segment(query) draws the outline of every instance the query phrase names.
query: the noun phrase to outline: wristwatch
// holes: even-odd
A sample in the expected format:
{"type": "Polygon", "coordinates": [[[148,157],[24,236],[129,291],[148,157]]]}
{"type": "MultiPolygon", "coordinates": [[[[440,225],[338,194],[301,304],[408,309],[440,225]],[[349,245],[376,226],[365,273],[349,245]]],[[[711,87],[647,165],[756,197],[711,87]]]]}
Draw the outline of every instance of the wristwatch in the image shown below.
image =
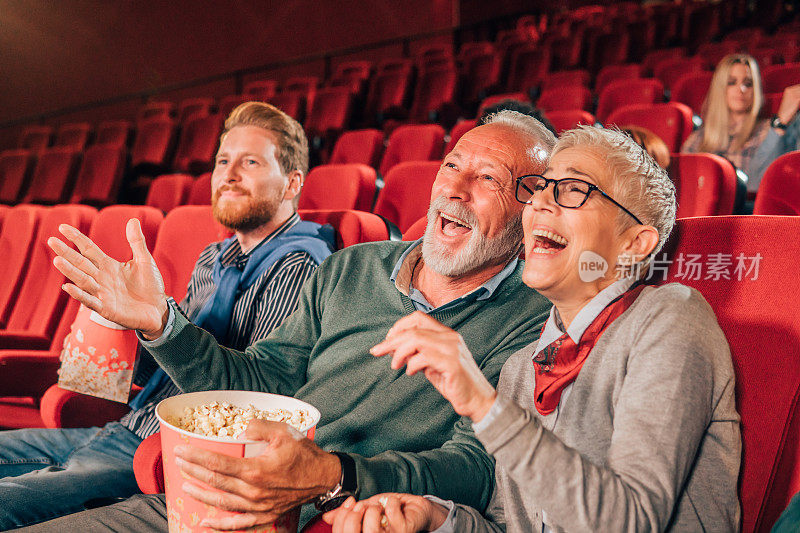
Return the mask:
{"type": "Polygon", "coordinates": [[[771,127],[774,128],[782,130],[786,130],[788,126],[782,122],[777,114],[772,117],[772,118],[770,122],[771,127]]]}
{"type": "Polygon", "coordinates": [[[337,508],[348,498],[357,494],[357,477],[355,463],[353,459],[348,454],[339,452],[330,452],[338,457],[341,465],[342,474],[339,483],[329,491],[319,497],[314,503],[317,510],[323,512],[327,512],[337,508]]]}

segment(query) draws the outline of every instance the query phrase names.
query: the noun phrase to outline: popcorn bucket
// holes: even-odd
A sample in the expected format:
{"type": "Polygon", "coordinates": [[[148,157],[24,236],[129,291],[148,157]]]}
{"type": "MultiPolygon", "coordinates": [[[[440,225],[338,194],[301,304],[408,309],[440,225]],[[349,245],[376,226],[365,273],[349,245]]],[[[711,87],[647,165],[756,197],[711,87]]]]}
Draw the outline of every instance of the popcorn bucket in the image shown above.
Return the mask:
{"type": "MultiPolygon", "coordinates": [[[[309,413],[309,421],[299,430],[309,438],[313,439],[315,428],[320,418],[320,412],[311,405],[291,397],[272,394],[246,391],[204,391],[178,395],[164,400],[157,405],[156,414],[160,422],[163,465],[169,529],[169,533],[200,532],[210,532],[214,530],[199,525],[204,518],[230,516],[237,513],[216,508],[196,500],[183,491],[182,486],[188,477],[180,471],[175,462],[174,448],[178,445],[188,445],[235,457],[252,457],[265,453],[266,442],[226,437],[209,437],[184,430],[174,425],[183,414],[185,408],[193,408],[217,402],[225,402],[244,409],[251,405],[260,410],[285,409],[291,411],[302,409],[309,413]]],[[[281,533],[296,533],[298,528],[300,507],[282,516],[271,524],[251,528],[246,531],[281,533]]],[[[208,491],[218,490],[207,486],[208,491]]]]}
{"type": "Polygon", "coordinates": [[[128,401],[132,384],[138,344],[135,332],[105,319],[95,312],[81,305],[71,326],[71,330],[65,339],[61,357],[58,385],[64,389],[123,403],[128,401]]]}

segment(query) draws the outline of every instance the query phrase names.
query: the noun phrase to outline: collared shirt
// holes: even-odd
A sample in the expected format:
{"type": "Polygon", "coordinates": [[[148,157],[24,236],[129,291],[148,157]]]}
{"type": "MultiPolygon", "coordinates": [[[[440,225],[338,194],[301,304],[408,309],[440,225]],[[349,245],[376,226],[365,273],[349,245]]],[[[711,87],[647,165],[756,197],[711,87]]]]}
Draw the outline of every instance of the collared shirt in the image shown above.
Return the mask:
{"type": "Polygon", "coordinates": [[[390,279],[401,293],[408,296],[415,308],[426,313],[445,310],[466,301],[478,301],[490,298],[505,279],[512,274],[519,260],[515,257],[499,272],[480,286],[466,294],[436,308],[431,305],[420,291],[413,286],[413,273],[416,265],[422,258],[421,238],[412,244],[399,258],[391,274],[390,279]]]}
{"type": "MultiPolygon", "coordinates": [[[[277,262],[260,276],[257,281],[240,295],[234,306],[226,343],[228,347],[241,350],[260,339],[265,337],[295,310],[301,287],[318,266],[307,252],[292,252],[277,262]]],[[[217,242],[210,245],[202,251],[193,271],[186,296],[179,306],[188,319],[192,319],[201,310],[216,288],[212,278],[214,264],[222,249],[222,242],[217,242]]],[[[145,438],[158,430],[158,421],[155,415],[155,408],[159,401],[182,392],[171,382],[153,395],[142,408],[126,414],[120,422],[140,437],[145,438]]],[[[243,269],[254,250],[287,231],[301,221],[296,213],[247,253],[243,253],[237,239],[226,251],[221,259],[223,267],[236,263],[243,269]]],[[[144,384],[157,368],[155,361],[143,349],[136,378],[136,384],[144,384]]],[[[175,318],[173,308],[169,305],[169,314],[164,333],[159,339],[148,341],[139,336],[140,342],[144,348],[160,344],[172,328],[175,318]]]]}

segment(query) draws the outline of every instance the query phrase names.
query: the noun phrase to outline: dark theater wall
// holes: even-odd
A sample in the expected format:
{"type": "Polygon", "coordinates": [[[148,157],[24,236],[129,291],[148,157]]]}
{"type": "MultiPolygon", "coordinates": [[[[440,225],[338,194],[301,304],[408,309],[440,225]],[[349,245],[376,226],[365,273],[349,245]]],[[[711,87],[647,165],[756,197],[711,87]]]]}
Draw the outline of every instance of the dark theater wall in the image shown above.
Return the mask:
{"type": "MultiPolygon", "coordinates": [[[[0,5],[0,123],[119,95],[155,89],[167,85],[304,55],[447,28],[453,26],[456,0],[404,0],[400,2],[359,0],[249,0],[227,1],[173,0],[168,1],[102,0],[1,0],[0,5]]],[[[213,97],[233,92],[233,81],[224,81],[209,87],[213,97]]],[[[103,110],[97,110],[98,119],[103,117],[103,110]]]]}

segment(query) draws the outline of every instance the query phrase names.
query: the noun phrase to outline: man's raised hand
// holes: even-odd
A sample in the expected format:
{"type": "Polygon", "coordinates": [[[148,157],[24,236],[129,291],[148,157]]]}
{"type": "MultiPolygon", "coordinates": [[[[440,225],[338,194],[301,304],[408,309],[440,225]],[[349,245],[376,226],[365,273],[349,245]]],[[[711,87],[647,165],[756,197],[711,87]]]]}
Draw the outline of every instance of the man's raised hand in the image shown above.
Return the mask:
{"type": "Polygon", "coordinates": [[[153,339],[159,337],[163,331],[168,311],[163,281],[153,258],[149,252],[138,219],[130,219],[126,227],[126,236],[133,254],[132,259],[124,263],[115,260],[107,255],[90,239],[74,227],[65,224],[59,225],[59,230],[65,238],[74,243],[78,251],[73,250],[57,237],[48,238],[47,244],[56,254],[53,260],[54,266],[72,282],[63,285],[63,290],[84,305],[109,320],[131,329],[139,330],[146,338],[153,339]]]}

